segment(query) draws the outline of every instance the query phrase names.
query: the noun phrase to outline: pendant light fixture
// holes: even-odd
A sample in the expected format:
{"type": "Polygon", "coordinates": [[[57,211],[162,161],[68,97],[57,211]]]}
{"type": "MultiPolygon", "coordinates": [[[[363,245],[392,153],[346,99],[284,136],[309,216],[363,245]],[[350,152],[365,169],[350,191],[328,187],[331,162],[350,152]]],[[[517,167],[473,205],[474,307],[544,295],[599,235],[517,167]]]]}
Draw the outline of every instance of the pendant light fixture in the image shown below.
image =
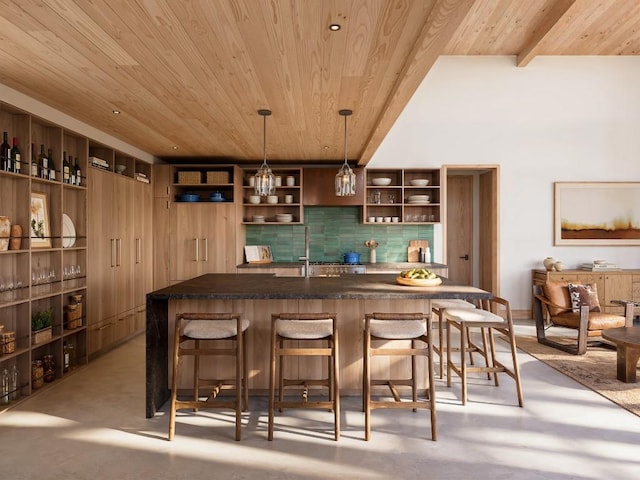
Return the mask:
{"type": "Polygon", "coordinates": [[[271,111],[266,109],[262,109],[257,111],[263,118],[263,162],[260,168],[254,176],[255,194],[261,196],[266,196],[273,195],[275,191],[275,177],[271,170],[267,164],[266,143],[266,117],[271,115],[271,111]]]}
{"type": "Polygon", "coordinates": [[[356,193],[356,176],[352,169],[349,166],[347,162],[347,117],[352,114],[352,110],[343,109],[338,112],[340,115],[344,117],[344,163],[335,177],[335,188],[336,196],[354,196],[356,193]]]}

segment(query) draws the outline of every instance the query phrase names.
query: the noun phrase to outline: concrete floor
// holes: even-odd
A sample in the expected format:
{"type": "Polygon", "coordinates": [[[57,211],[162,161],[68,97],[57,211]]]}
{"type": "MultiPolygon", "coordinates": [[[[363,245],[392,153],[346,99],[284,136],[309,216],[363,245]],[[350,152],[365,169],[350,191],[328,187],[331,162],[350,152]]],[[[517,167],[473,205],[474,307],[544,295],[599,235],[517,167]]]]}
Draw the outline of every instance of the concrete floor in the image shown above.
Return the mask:
{"type": "MultiPolygon", "coordinates": [[[[234,442],[233,414],[221,411],[179,414],[175,441],[166,441],[168,420],[167,405],[151,420],[144,417],[144,336],[140,336],[0,416],[0,479],[197,479],[414,479],[640,479],[640,418],[621,408],[524,353],[519,353],[526,407],[518,408],[513,380],[503,375],[500,388],[491,385],[479,376],[471,380],[468,405],[461,406],[459,379],[448,389],[443,381],[437,381],[438,442],[430,441],[429,411],[379,410],[372,414],[372,441],[363,441],[364,420],[358,397],[344,397],[342,404],[342,436],[339,442],[332,441],[332,414],[324,411],[313,412],[289,410],[276,416],[275,441],[266,441],[266,397],[251,398],[251,410],[244,415],[242,442],[234,442]]],[[[533,327],[519,326],[524,332],[533,334],[533,327]]],[[[504,342],[497,343],[504,357],[504,342]]]]}

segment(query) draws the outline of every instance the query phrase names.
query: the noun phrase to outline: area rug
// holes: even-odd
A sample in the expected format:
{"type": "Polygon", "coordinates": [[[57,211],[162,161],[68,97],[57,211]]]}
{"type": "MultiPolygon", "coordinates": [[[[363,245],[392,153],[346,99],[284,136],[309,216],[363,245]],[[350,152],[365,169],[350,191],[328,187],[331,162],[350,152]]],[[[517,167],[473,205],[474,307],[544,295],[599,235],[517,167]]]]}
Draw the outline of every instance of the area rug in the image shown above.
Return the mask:
{"type": "Polygon", "coordinates": [[[640,416],[640,383],[625,383],[616,379],[616,351],[604,348],[589,347],[585,355],[573,355],[538,343],[536,337],[518,336],[516,340],[518,348],[522,350],[562,373],[633,413],[640,416]]]}

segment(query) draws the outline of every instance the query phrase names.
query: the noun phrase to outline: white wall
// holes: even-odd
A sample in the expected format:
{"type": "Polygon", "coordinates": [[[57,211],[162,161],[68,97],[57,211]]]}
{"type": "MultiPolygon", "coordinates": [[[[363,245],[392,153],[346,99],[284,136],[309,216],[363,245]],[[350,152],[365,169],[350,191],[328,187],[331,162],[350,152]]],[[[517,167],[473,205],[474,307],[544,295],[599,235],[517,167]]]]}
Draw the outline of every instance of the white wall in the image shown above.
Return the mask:
{"type": "MultiPolygon", "coordinates": [[[[436,167],[446,164],[500,164],[500,255],[501,295],[509,299],[514,309],[529,309],[531,293],[530,269],[542,267],[541,260],[549,255],[565,262],[565,269],[596,259],[605,259],[624,268],[640,268],[640,247],[553,246],[553,181],[640,181],[640,56],[629,57],[537,57],[526,68],[515,67],[515,57],[441,57],[425,79],[370,162],[368,167],[436,167]]],[[[436,233],[442,243],[440,228],[436,233]]]]}

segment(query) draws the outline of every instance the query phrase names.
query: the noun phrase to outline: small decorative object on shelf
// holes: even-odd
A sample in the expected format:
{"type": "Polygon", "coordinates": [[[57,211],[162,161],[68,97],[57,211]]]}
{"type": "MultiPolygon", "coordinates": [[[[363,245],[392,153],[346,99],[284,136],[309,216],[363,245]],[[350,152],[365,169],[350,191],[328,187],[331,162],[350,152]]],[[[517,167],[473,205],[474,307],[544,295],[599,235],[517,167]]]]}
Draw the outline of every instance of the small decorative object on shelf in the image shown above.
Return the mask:
{"type": "Polygon", "coordinates": [[[43,356],[43,376],[44,382],[50,383],[55,380],[56,373],[55,370],[55,364],[54,355],[48,354],[43,356]]]}
{"type": "Polygon", "coordinates": [[[32,343],[35,345],[43,342],[52,338],[52,320],[53,314],[51,309],[37,312],[32,315],[32,343]]]}
{"type": "Polygon", "coordinates": [[[70,365],[70,357],[69,344],[65,341],[63,344],[63,373],[67,373],[69,371],[70,365]]]}
{"type": "Polygon", "coordinates": [[[376,249],[380,243],[372,239],[364,242],[364,245],[368,247],[370,251],[370,263],[376,263],[377,260],[376,249]]]}
{"type": "Polygon", "coordinates": [[[43,364],[42,360],[36,360],[32,362],[32,389],[38,389],[42,387],[44,382],[44,371],[43,364]]]}
{"type": "Polygon", "coordinates": [[[9,403],[10,396],[9,394],[10,390],[9,388],[10,380],[9,373],[5,367],[2,371],[0,378],[0,405],[5,405],[9,403]]]}
{"type": "Polygon", "coordinates": [[[19,388],[19,374],[18,369],[16,363],[10,367],[9,373],[10,401],[14,401],[18,399],[19,395],[18,386],[19,388]]]}
{"type": "Polygon", "coordinates": [[[0,251],[4,251],[8,250],[10,233],[11,231],[11,222],[8,216],[0,216],[0,251]]]}
{"type": "Polygon", "coordinates": [[[13,353],[15,350],[15,331],[0,331],[0,355],[13,353]]]}
{"type": "Polygon", "coordinates": [[[22,242],[22,228],[20,224],[15,224],[11,226],[9,246],[9,250],[20,250],[22,242]]]}
{"type": "Polygon", "coordinates": [[[556,261],[553,257],[547,257],[543,260],[543,264],[545,268],[547,271],[551,271],[553,270],[553,266],[556,261]]]}

